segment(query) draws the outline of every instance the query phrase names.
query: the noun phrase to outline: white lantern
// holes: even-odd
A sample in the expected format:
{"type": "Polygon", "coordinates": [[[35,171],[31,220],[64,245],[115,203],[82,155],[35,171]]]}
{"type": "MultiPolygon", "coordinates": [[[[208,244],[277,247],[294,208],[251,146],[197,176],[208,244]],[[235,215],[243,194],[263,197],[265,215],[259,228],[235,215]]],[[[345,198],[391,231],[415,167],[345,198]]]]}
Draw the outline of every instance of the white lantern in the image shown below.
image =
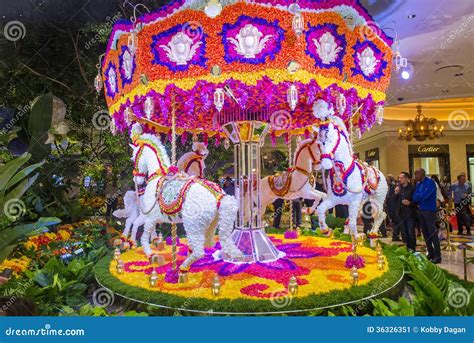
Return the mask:
{"type": "Polygon", "coordinates": [[[97,92],[99,94],[103,87],[103,83],[102,78],[99,70],[99,72],[95,78],[94,83],[95,88],[97,92]]]}
{"type": "Polygon", "coordinates": [[[294,111],[297,105],[298,101],[298,91],[296,85],[292,84],[291,84],[287,91],[287,101],[292,111],[294,111]]]}
{"type": "Polygon", "coordinates": [[[293,17],[292,27],[296,35],[298,35],[298,36],[302,34],[304,30],[304,21],[301,12],[296,12],[293,17]]]}
{"type": "Polygon", "coordinates": [[[220,112],[222,109],[224,105],[225,95],[224,90],[221,88],[217,88],[214,93],[214,104],[218,111],[220,112]]]}
{"type": "Polygon", "coordinates": [[[130,107],[127,107],[124,112],[124,119],[128,127],[129,126],[130,126],[132,122],[132,115],[130,107]]]}
{"type": "Polygon", "coordinates": [[[127,46],[130,51],[130,52],[134,56],[138,46],[138,37],[136,32],[134,31],[132,31],[128,37],[128,39],[127,46]]]}
{"type": "Polygon", "coordinates": [[[206,6],[205,7],[204,11],[207,16],[211,18],[214,18],[219,15],[222,11],[222,6],[219,0],[209,0],[206,6]]]}
{"type": "Polygon", "coordinates": [[[154,104],[153,99],[149,96],[148,96],[145,101],[144,104],[144,111],[148,120],[150,120],[152,115],[154,111],[154,104]]]}
{"type": "Polygon", "coordinates": [[[383,121],[384,117],[384,106],[380,105],[377,105],[376,110],[376,119],[379,125],[381,125],[383,121]]]}
{"type": "Polygon", "coordinates": [[[344,95],[345,94],[339,93],[337,97],[336,104],[337,109],[339,114],[341,114],[345,112],[347,104],[346,101],[346,99],[344,95]]]}

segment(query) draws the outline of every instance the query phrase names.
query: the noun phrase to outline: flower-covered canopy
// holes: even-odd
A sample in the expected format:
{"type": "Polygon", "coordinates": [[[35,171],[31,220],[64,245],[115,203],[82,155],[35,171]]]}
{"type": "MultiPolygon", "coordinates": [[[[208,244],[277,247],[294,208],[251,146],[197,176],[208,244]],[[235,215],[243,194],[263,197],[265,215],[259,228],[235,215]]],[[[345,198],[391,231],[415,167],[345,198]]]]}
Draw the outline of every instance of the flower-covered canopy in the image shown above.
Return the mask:
{"type": "Polygon", "coordinates": [[[299,0],[296,7],[293,0],[254,0],[250,2],[221,0],[222,12],[213,19],[204,12],[207,1],[193,1],[175,0],[165,7],[136,19],[135,23],[123,20],[114,25],[102,67],[107,102],[117,128],[124,129],[131,124],[131,120],[139,120],[160,131],[169,131],[174,98],[177,132],[204,132],[210,135],[223,132],[221,125],[230,120],[256,119],[271,122],[273,132],[283,129],[296,133],[306,132],[315,121],[312,109],[315,100],[323,99],[332,104],[338,115],[347,121],[353,108],[360,108],[360,115],[356,124],[362,132],[373,125],[385,99],[385,91],[389,83],[392,59],[391,40],[374,22],[357,0],[299,0]],[[284,112],[286,118],[277,118],[278,126],[273,121],[284,112]]]}

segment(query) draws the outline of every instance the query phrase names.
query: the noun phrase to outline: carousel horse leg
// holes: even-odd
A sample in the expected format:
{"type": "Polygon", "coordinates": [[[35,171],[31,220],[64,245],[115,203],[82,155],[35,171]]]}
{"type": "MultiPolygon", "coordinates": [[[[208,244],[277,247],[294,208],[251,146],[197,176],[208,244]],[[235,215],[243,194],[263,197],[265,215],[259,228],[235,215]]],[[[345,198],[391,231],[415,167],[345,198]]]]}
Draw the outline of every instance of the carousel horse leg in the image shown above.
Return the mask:
{"type": "Polygon", "coordinates": [[[213,220],[209,226],[206,231],[205,242],[205,247],[207,247],[209,248],[214,246],[214,238],[215,232],[218,222],[218,217],[216,216],[213,220]]]}
{"type": "Polygon", "coordinates": [[[357,239],[358,235],[357,226],[357,220],[361,201],[361,197],[357,198],[359,199],[354,199],[349,205],[348,203],[349,215],[349,221],[348,225],[355,239],[357,239]]]}
{"type": "Polygon", "coordinates": [[[143,225],[144,225],[146,217],[144,215],[140,214],[134,221],[132,227],[132,232],[130,238],[134,243],[136,243],[137,235],[138,228],[143,225]]]}
{"type": "Polygon", "coordinates": [[[374,232],[378,232],[380,227],[382,223],[385,219],[386,218],[386,214],[383,210],[383,202],[382,204],[377,201],[377,199],[373,199],[371,200],[372,206],[372,211],[375,212],[374,217],[374,222],[372,230],[374,232]]]}
{"type": "Polygon", "coordinates": [[[150,246],[150,239],[151,233],[155,228],[156,224],[156,220],[151,219],[147,218],[144,225],[144,230],[143,234],[141,238],[141,244],[143,248],[143,250],[147,257],[148,257],[152,254],[152,250],[150,246]]]}
{"type": "Polygon", "coordinates": [[[328,230],[328,227],[326,223],[326,211],[332,208],[336,205],[332,198],[328,197],[323,202],[317,206],[317,210],[319,223],[320,230],[324,232],[328,230]]]}
{"type": "Polygon", "coordinates": [[[320,192],[315,189],[311,187],[309,193],[307,193],[308,199],[314,200],[314,202],[310,209],[310,214],[314,213],[319,204],[321,200],[325,200],[327,197],[328,196],[324,193],[320,192]]]}

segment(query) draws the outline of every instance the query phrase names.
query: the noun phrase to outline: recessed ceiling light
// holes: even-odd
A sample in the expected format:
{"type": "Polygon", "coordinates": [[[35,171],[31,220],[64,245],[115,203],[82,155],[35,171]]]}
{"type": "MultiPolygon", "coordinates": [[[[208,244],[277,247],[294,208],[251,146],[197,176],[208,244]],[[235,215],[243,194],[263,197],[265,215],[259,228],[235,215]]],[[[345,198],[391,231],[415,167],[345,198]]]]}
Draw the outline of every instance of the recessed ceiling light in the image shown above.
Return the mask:
{"type": "Polygon", "coordinates": [[[409,19],[414,19],[416,16],[416,14],[410,14],[406,17],[409,19]]]}

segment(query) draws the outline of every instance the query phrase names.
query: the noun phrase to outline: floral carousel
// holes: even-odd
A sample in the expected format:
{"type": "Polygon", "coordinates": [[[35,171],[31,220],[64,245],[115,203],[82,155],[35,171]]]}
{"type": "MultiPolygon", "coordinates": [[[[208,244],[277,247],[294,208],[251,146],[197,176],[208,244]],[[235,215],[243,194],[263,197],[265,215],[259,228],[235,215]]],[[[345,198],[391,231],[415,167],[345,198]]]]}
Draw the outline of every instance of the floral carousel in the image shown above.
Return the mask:
{"type": "Polygon", "coordinates": [[[383,120],[383,107],[392,65],[391,39],[382,31],[358,2],[349,0],[317,1],[256,0],[252,1],[189,1],[177,0],[154,12],[141,8],[145,14],[114,25],[96,82],[98,90],[103,87],[112,120],[112,131],[129,134],[132,142],[135,188],[124,205],[135,208],[135,215],[123,214],[129,224],[113,252],[96,266],[96,278],[101,285],[126,298],[153,306],[182,311],[238,314],[261,313],[295,313],[357,302],[384,294],[397,293],[404,270],[389,249],[384,249],[377,241],[378,227],[386,215],[381,210],[374,214],[374,227],[366,238],[356,231],[359,208],[367,199],[381,209],[380,200],[385,198],[384,177],[380,171],[357,160],[352,154],[352,139],[383,120]],[[290,227],[286,232],[267,232],[263,218],[266,207],[276,198],[293,199],[302,198],[315,200],[312,210],[318,213],[321,228],[315,232],[290,227]],[[211,136],[219,144],[234,148],[235,197],[225,194],[218,185],[205,179],[205,173],[199,164],[213,149],[206,143],[211,136]],[[261,176],[261,147],[266,143],[273,143],[282,136],[289,147],[290,170],[280,175],[261,176]],[[325,212],[339,203],[349,205],[350,215],[345,227],[333,229],[326,225],[325,212]],[[318,192],[309,183],[310,174],[325,169],[327,193],[318,192]],[[178,159],[175,148],[191,135],[194,139],[193,154],[178,159]],[[129,236],[132,221],[145,227],[139,242],[134,228],[129,236]],[[169,155],[159,138],[167,135],[172,143],[169,155]],[[171,225],[171,236],[163,237],[161,224],[171,225]],[[185,236],[177,237],[177,225],[183,225],[185,236]],[[291,142],[296,136],[297,144],[293,153],[291,142]],[[197,171],[190,166],[197,161],[197,171]]]}

